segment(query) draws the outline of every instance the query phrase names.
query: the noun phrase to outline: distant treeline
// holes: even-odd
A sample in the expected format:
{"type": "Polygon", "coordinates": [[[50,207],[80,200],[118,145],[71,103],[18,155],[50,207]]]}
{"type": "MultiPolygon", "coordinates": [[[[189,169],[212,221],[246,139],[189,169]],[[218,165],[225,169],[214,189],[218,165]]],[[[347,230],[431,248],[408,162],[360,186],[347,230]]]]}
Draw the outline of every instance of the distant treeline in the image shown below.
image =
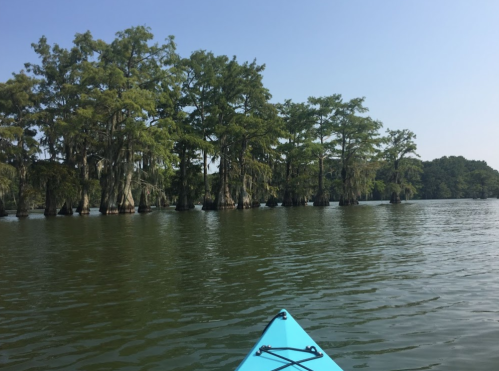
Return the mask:
{"type": "Polygon", "coordinates": [[[420,188],[418,192],[418,197],[424,199],[466,198],[479,198],[498,197],[499,193],[499,172],[489,167],[485,161],[473,161],[467,160],[461,156],[458,157],[450,156],[423,163],[423,170],[420,188]]]}
{"type": "MultiPolygon", "coordinates": [[[[499,172],[493,169],[484,161],[468,160],[461,156],[446,156],[430,161],[410,160],[418,164],[419,175],[414,178],[410,178],[416,191],[412,197],[416,199],[441,199],[478,198],[499,197],[499,172]]],[[[388,178],[382,169],[376,174],[376,179],[380,181],[384,184],[388,178]]],[[[386,193],[375,190],[372,197],[377,200],[385,199],[387,197],[386,193]]]]}
{"type": "Polygon", "coordinates": [[[388,130],[382,135],[382,123],[368,116],[363,97],[345,100],[338,94],[322,97],[310,97],[306,102],[296,103],[289,100],[276,104],[270,102],[271,94],[263,84],[262,74],[265,66],[203,51],[195,51],[186,59],[177,54],[174,38],[170,36],[163,45],[152,44],[153,36],[147,27],[134,27],[118,33],[112,43],[94,39],[89,32],[76,35],[72,47],[68,49],[49,44],[44,36],[32,46],[39,57],[39,64],[26,63],[24,69],[0,85],[0,216],[5,215],[5,209],[16,209],[19,217],[26,216],[30,208],[43,207],[47,216],[77,212],[87,214],[91,206],[97,206],[102,214],[133,213],[138,200],[138,212],[150,212],[152,203],[161,208],[174,202],[178,211],[188,210],[201,202],[204,210],[258,207],[262,201],[269,206],[301,206],[312,200],[315,206],[326,206],[335,199],[341,206],[356,205],[360,199],[388,199],[394,204],[405,198],[485,197],[497,194],[498,173],[482,162],[453,157],[427,162],[418,160],[415,134],[408,130],[388,130]]]}

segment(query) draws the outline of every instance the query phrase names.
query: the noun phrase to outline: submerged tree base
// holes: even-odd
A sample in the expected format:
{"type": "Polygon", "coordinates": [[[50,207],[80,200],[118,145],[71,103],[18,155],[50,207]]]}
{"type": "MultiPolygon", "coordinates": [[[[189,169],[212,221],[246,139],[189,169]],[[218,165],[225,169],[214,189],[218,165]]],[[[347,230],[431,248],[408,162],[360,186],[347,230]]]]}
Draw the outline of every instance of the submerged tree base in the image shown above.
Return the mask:
{"type": "Polygon", "coordinates": [[[57,210],[55,206],[56,205],[49,205],[49,206],[45,208],[44,212],[44,216],[49,217],[58,215],[57,214],[57,210]]]}
{"type": "Polygon", "coordinates": [[[228,192],[226,193],[220,192],[215,202],[216,209],[214,210],[222,210],[235,209],[235,204],[232,198],[228,192]]]}
{"type": "Polygon", "coordinates": [[[209,211],[216,210],[216,206],[214,202],[210,199],[211,200],[205,200],[202,207],[202,210],[207,211],[209,211]]]}
{"type": "Polygon", "coordinates": [[[390,199],[390,203],[393,204],[400,204],[401,202],[400,196],[395,192],[394,191],[391,195],[390,199]]]}
{"type": "Polygon", "coordinates": [[[90,213],[90,207],[89,209],[88,204],[85,206],[83,206],[83,201],[80,201],[76,209],[76,213],[78,213],[81,215],[89,215],[90,213]]]}
{"type": "Polygon", "coordinates": [[[278,206],[278,203],[276,198],[272,196],[267,200],[266,205],[268,207],[274,207],[278,206]]]}
{"type": "Polygon", "coordinates": [[[217,205],[215,210],[225,210],[234,209],[236,208],[234,203],[230,204],[230,203],[227,204],[217,205]]]}
{"type": "Polygon", "coordinates": [[[100,213],[104,215],[117,215],[119,212],[117,207],[101,207],[99,210],[100,213]]]}
{"type": "Polygon", "coordinates": [[[57,214],[57,202],[56,198],[55,193],[52,188],[52,184],[54,183],[49,180],[46,185],[46,189],[45,206],[44,215],[47,217],[56,216],[57,214]]]}
{"type": "Polygon", "coordinates": [[[124,206],[119,208],[119,214],[131,214],[135,213],[135,207],[133,206],[124,206]]]}
{"type": "Polygon", "coordinates": [[[261,202],[258,200],[253,200],[251,206],[253,208],[257,208],[261,206],[261,202]]]}
{"type": "Polygon", "coordinates": [[[167,198],[165,197],[167,196],[163,196],[160,201],[160,207],[165,208],[171,207],[170,206],[170,204],[167,198]]]}
{"type": "Polygon", "coordinates": [[[298,198],[294,198],[293,201],[293,206],[306,206],[307,204],[308,203],[306,198],[304,197],[300,197],[298,198]]]}
{"type": "Polygon", "coordinates": [[[191,209],[189,204],[177,203],[175,209],[175,211],[189,211],[191,209]]]}
{"type": "Polygon", "coordinates": [[[281,204],[281,206],[287,207],[294,206],[293,204],[293,200],[291,194],[292,193],[288,190],[286,190],[284,194],[283,200],[281,204]]]}
{"type": "Polygon", "coordinates": [[[148,191],[144,189],[142,189],[140,199],[138,210],[138,213],[148,213],[152,211],[152,210],[148,202],[148,191]]]}
{"type": "Polygon", "coordinates": [[[215,202],[213,200],[209,191],[205,191],[205,194],[203,203],[202,210],[206,211],[215,210],[216,208],[215,202]]]}
{"type": "Polygon", "coordinates": [[[26,209],[22,209],[24,210],[17,210],[16,215],[16,217],[22,217],[20,218],[27,217],[29,216],[28,210],[26,209]]]}
{"type": "Polygon", "coordinates": [[[138,213],[147,213],[152,212],[152,208],[148,205],[139,205],[138,209],[138,213]]]}
{"type": "Polygon", "coordinates": [[[327,196],[323,194],[319,195],[317,195],[314,200],[313,206],[330,206],[330,204],[329,200],[327,196]]]}
{"type": "Polygon", "coordinates": [[[71,205],[69,205],[69,207],[67,202],[65,202],[62,208],[59,210],[58,215],[62,215],[69,216],[73,215],[73,209],[71,205]]]}
{"type": "Polygon", "coordinates": [[[238,209],[240,210],[245,209],[250,209],[252,208],[252,204],[250,203],[249,199],[245,199],[242,203],[240,202],[238,203],[237,208],[238,209]]]}
{"type": "Polygon", "coordinates": [[[341,197],[339,202],[339,206],[352,206],[357,205],[359,204],[358,200],[352,199],[343,199],[343,197],[341,197]]]}
{"type": "Polygon", "coordinates": [[[237,209],[248,209],[252,208],[252,204],[250,200],[250,198],[247,192],[244,189],[240,191],[238,202],[237,209]]]}

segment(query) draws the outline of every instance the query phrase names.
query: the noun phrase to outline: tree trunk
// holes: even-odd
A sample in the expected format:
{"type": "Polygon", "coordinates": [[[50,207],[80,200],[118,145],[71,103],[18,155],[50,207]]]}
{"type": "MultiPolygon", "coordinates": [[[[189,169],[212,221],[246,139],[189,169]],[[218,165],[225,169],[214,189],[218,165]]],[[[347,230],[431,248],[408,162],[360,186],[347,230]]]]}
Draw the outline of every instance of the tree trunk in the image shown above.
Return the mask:
{"type": "Polygon", "coordinates": [[[291,191],[289,189],[285,189],[285,190],[282,203],[281,205],[286,207],[293,206],[293,200],[291,191]]]}
{"type": "Polygon", "coordinates": [[[217,197],[215,201],[216,206],[216,210],[233,209],[235,208],[235,204],[230,193],[228,181],[228,157],[227,148],[224,144],[225,140],[224,138],[221,139],[222,145],[222,150],[220,162],[220,169],[219,173],[220,179],[220,188],[217,197]]]}
{"type": "Polygon", "coordinates": [[[253,177],[250,177],[249,180],[249,185],[250,193],[252,194],[251,207],[253,208],[257,208],[261,206],[261,200],[258,196],[258,194],[257,190],[253,189],[254,180],[253,177]]]}
{"type": "MultiPolygon", "coordinates": [[[[203,165],[204,187],[204,197],[202,210],[208,211],[209,210],[213,210],[215,209],[215,205],[211,195],[209,184],[208,171],[207,151],[204,151],[203,156],[203,165]]],[[[205,139],[206,141],[206,136],[205,139]]]]}
{"type": "Polygon", "coordinates": [[[141,193],[139,205],[138,210],[139,213],[148,213],[152,211],[151,207],[149,203],[148,196],[149,191],[145,188],[147,187],[143,187],[141,193]]]}
{"type": "Polygon", "coordinates": [[[330,206],[329,199],[327,195],[323,192],[316,194],[314,201],[313,206],[330,206]]]}
{"type": "Polygon", "coordinates": [[[209,210],[213,210],[217,209],[214,207],[216,206],[213,200],[210,192],[208,190],[207,194],[205,191],[202,210],[208,211],[209,210]]]}
{"type": "Polygon", "coordinates": [[[329,197],[325,194],[324,190],[323,177],[323,156],[319,157],[319,184],[318,191],[314,199],[314,201],[313,206],[329,206],[329,197]]]}
{"type": "Polygon", "coordinates": [[[359,203],[357,199],[353,196],[351,191],[349,189],[347,182],[348,182],[347,175],[347,171],[345,167],[343,167],[341,172],[342,182],[342,193],[340,197],[339,204],[339,206],[349,206],[358,205],[359,203]]]}
{"type": "Polygon", "coordinates": [[[66,200],[64,204],[58,213],[58,215],[62,215],[69,216],[73,215],[73,210],[72,201],[68,199],[69,200],[66,200]]]}
{"type": "Polygon", "coordinates": [[[339,203],[339,206],[350,206],[357,205],[359,204],[358,200],[357,200],[353,198],[345,197],[342,195],[341,195],[339,203]]]}
{"type": "Polygon", "coordinates": [[[87,158],[87,153],[86,140],[83,147],[82,159],[81,182],[82,191],[81,192],[81,199],[79,204],[77,208],[77,212],[81,215],[87,215],[90,213],[89,190],[89,172],[87,158]]]}
{"type": "Polygon", "coordinates": [[[56,198],[55,193],[53,189],[53,181],[54,180],[50,179],[46,181],[46,189],[45,206],[44,215],[47,216],[55,216],[57,215],[56,198]]]}
{"type": "Polygon", "coordinates": [[[165,194],[166,193],[162,193],[160,201],[161,207],[165,207],[165,208],[170,206],[169,200],[168,199],[165,194]]]}
{"type": "MultiPolygon", "coordinates": [[[[113,142],[114,134],[118,120],[117,114],[114,114],[108,122],[107,129],[107,143],[105,169],[104,173],[101,177],[101,185],[102,191],[99,212],[105,215],[109,215],[118,214],[117,196],[117,189],[118,183],[121,177],[120,168],[117,164],[121,163],[121,155],[122,145],[120,141],[118,145],[113,142]]],[[[121,193],[121,189],[118,193],[121,193]]]]}
{"type": "Polygon", "coordinates": [[[186,211],[190,210],[188,197],[187,182],[187,147],[185,143],[181,143],[181,151],[180,156],[181,160],[180,165],[180,184],[179,197],[177,201],[175,211],[186,211]]]}
{"type": "MultiPolygon", "coordinates": [[[[75,167],[75,162],[73,152],[74,154],[74,148],[73,146],[68,144],[70,142],[65,139],[66,144],[64,148],[65,148],[66,157],[65,159],[65,163],[67,167],[71,169],[75,167]]],[[[66,199],[61,209],[59,210],[58,215],[64,215],[69,216],[73,215],[73,200],[70,198],[66,198],[66,199]]]]}
{"type": "MultiPolygon", "coordinates": [[[[390,203],[394,204],[398,204],[401,203],[400,195],[396,192],[392,192],[390,199],[390,203]]],[[[406,198],[407,200],[407,195],[406,198]]]]}
{"type": "Polygon", "coordinates": [[[343,136],[342,141],[341,157],[342,165],[341,175],[342,183],[342,194],[340,195],[339,206],[348,206],[357,205],[358,203],[357,199],[353,196],[352,192],[349,188],[348,184],[347,171],[347,159],[345,155],[346,141],[345,136],[343,136]]]}
{"type": "Polygon", "coordinates": [[[135,213],[135,206],[132,191],[133,164],[133,162],[127,161],[124,165],[126,174],[123,187],[121,192],[121,199],[119,205],[119,214],[131,214],[135,213]]]}
{"type": "Polygon", "coordinates": [[[102,188],[100,205],[99,212],[105,215],[118,214],[118,210],[116,202],[116,193],[113,173],[112,175],[112,171],[110,174],[105,174],[101,176],[101,188],[102,188]]]}
{"type": "Polygon", "coordinates": [[[249,195],[247,191],[246,180],[245,154],[247,146],[246,138],[244,136],[241,144],[240,159],[240,189],[239,193],[237,209],[247,209],[251,208],[251,201],[249,195]]]}
{"type": "Polygon", "coordinates": [[[306,206],[307,204],[307,199],[305,197],[301,196],[294,196],[292,202],[293,200],[293,206],[306,206]]]}
{"type": "Polygon", "coordinates": [[[291,170],[291,162],[287,160],[286,173],[286,182],[282,205],[286,207],[293,206],[293,202],[292,195],[290,188],[290,184],[291,170]]]}
{"type": "MultiPolygon", "coordinates": [[[[394,184],[398,187],[400,183],[399,174],[399,169],[398,171],[399,165],[399,161],[397,158],[394,163],[394,171],[392,176],[392,180],[394,184]]],[[[400,194],[395,191],[391,193],[390,202],[390,203],[395,204],[401,203],[400,194]]]]}
{"type": "Polygon", "coordinates": [[[90,214],[89,199],[89,193],[88,186],[84,187],[82,190],[82,196],[79,204],[76,211],[81,215],[86,215],[90,214]]]}
{"type": "Polygon", "coordinates": [[[270,207],[274,207],[278,206],[277,198],[274,196],[270,196],[267,201],[266,204],[266,206],[270,207]]]}
{"type": "Polygon", "coordinates": [[[8,216],[8,213],[6,212],[2,198],[0,196],[0,217],[3,217],[8,216]]]}
{"type": "Polygon", "coordinates": [[[24,164],[21,164],[19,168],[19,193],[18,197],[19,199],[17,207],[16,217],[28,217],[28,208],[26,196],[27,186],[27,170],[24,164]]]}
{"type": "MultiPolygon", "coordinates": [[[[267,197],[266,205],[264,206],[270,207],[274,207],[278,206],[277,198],[275,196],[271,195],[267,197]]],[[[272,189],[273,182],[273,178],[271,177],[268,182],[268,188],[271,189],[272,189]]],[[[274,165],[269,161],[269,167],[271,167],[273,173],[275,170],[275,168],[271,165],[274,165]]],[[[267,196],[266,192],[264,192],[263,197],[267,196]]]]}
{"type": "Polygon", "coordinates": [[[241,187],[238,199],[238,202],[237,209],[248,209],[252,207],[251,201],[246,189],[245,183],[243,180],[243,184],[241,187]]]}

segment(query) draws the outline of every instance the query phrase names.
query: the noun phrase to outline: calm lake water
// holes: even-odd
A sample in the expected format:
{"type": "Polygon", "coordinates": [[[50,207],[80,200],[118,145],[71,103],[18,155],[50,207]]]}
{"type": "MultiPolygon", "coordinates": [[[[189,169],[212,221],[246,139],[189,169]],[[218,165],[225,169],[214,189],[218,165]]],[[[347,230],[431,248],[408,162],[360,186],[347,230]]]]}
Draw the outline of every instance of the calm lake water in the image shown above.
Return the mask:
{"type": "Polygon", "coordinates": [[[345,371],[363,368],[370,370],[499,370],[499,200],[492,200],[418,201],[397,206],[369,203],[349,208],[330,207],[264,208],[243,211],[205,212],[198,209],[179,214],[171,209],[141,215],[101,216],[95,211],[88,217],[81,216],[46,218],[39,214],[20,221],[14,216],[0,218],[0,369],[5,370],[234,370],[256,341],[268,320],[282,308],[286,308],[345,371]]]}

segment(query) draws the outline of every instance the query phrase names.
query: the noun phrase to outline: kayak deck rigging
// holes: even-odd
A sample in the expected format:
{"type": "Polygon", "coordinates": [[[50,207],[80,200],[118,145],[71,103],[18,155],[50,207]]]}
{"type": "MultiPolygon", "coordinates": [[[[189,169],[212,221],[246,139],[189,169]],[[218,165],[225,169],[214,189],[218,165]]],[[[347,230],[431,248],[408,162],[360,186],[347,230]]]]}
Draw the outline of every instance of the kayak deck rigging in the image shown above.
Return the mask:
{"type": "Polygon", "coordinates": [[[286,310],[282,310],[272,318],[265,328],[260,338],[235,371],[278,371],[282,370],[321,371],[343,371],[321,348],[305,331],[286,310]]]}
{"type": "Polygon", "coordinates": [[[260,347],[256,353],[257,357],[265,353],[281,359],[289,363],[282,366],[268,371],[279,371],[286,368],[290,366],[296,365],[308,371],[315,371],[301,364],[303,363],[317,359],[323,357],[323,353],[318,351],[314,346],[308,346],[304,349],[301,349],[288,347],[272,348],[271,345],[263,346],[260,347]],[[315,355],[315,357],[311,357],[300,360],[293,360],[275,353],[275,351],[281,351],[283,350],[288,350],[298,352],[302,352],[315,355]]]}

